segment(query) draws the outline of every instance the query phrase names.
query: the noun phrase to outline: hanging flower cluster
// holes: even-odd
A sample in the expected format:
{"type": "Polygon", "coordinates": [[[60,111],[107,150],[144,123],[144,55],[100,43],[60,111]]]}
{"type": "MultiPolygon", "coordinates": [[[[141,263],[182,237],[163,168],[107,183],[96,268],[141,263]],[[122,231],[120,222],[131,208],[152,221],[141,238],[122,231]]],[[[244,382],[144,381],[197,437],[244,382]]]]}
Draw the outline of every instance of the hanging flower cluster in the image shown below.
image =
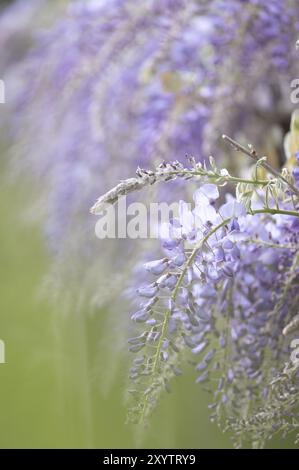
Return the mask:
{"type": "MultiPolygon", "coordinates": [[[[285,170],[281,174],[272,169],[264,158],[259,159],[254,149],[248,150],[224,135],[226,140],[253,157],[256,161],[252,179],[243,179],[231,176],[227,170],[219,170],[211,158],[209,167],[190,159],[192,166],[186,167],[177,161],[160,165],[153,171],[137,171],[142,185],[181,178],[187,181],[196,180],[198,187],[193,196],[194,209],[181,200],[178,216],[161,228],[161,254],[159,259],[145,263],[145,269],[148,273],[148,281],[136,289],[138,309],[130,317],[138,326],[138,333],[129,339],[129,350],[137,355],[130,370],[132,404],[128,417],[138,423],[145,420],[155,406],[161,392],[170,389],[171,378],[181,374],[186,360],[194,364],[197,382],[213,395],[211,419],[220,425],[235,430],[235,444],[241,447],[248,438],[252,444],[260,446],[277,431],[290,432],[298,428],[298,401],[292,399],[280,404],[279,411],[273,399],[273,384],[283,381],[283,365],[290,361],[290,336],[298,325],[299,243],[299,206],[298,165],[291,173],[285,170]],[[226,203],[219,202],[219,189],[229,183],[236,183],[236,196],[228,195],[226,203]],[[276,177],[263,179],[257,177],[260,165],[270,169],[276,177]],[[260,430],[258,415],[266,422],[260,430]]],[[[100,198],[92,209],[95,214],[101,211],[103,202],[116,202],[119,186],[113,190],[113,201],[110,201],[111,191],[100,198]]],[[[292,390],[299,395],[297,365],[292,370],[292,390]]]]}

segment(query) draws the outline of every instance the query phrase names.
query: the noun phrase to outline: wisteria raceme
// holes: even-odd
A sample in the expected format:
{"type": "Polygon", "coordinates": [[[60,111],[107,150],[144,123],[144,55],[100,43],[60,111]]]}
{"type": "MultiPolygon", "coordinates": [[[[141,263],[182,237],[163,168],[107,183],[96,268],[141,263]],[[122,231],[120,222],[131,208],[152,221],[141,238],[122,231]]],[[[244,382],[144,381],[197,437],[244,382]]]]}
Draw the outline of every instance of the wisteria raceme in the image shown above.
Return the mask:
{"type": "MultiPolygon", "coordinates": [[[[298,402],[294,398],[298,391],[298,367],[295,363],[288,374],[281,374],[284,364],[290,362],[290,335],[298,330],[299,244],[299,207],[297,177],[297,167],[290,173],[286,171],[270,179],[259,179],[257,170],[260,164],[268,165],[265,161],[258,160],[252,178],[246,180],[231,176],[227,170],[218,170],[212,159],[210,168],[191,159],[192,167],[186,167],[178,162],[160,165],[156,170],[139,172],[139,178],[149,184],[181,178],[186,180],[195,179],[199,187],[193,195],[195,206],[192,211],[186,202],[181,201],[178,217],[161,228],[162,256],[157,260],[146,263],[145,268],[151,278],[137,289],[140,305],[131,318],[139,326],[137,335],[129,339],[129,350],[137,355],[130,370],[132,405],[128,417],[135,422],[143,422],[154,408],[161,392],[170,389],[171,378],[181,374],[184,362],[189,359],[194,364],[198,383],[213,395],[211,419],[224,428],[228,427],[235,432],[235,444],[240,447],[249,441],[254,446],[261,446],[278,431],[291,432],[298,429],[298,402]],[[217,203],[220,187],[233,182],[237,185],[236,198],[229,194],[225,203],[217,203]]],[[[97,212],[103,201],[108,202],[110,192],[96,203],[92,211],[97,212]]],[[[238,143],[223,136],[238,148],[243,148],[238,143]]],[[[254,159],[257,153],[252,149],[254,159]]]]}
{"type": "MultiPolygon", "coordinates": [[[[68,259],[77,260],[78,278],[82,277],[79,266],[89,266],[89,276],[83,276],[91,292],[87,297],[97,297],[98,303],[106,298],[96,274],[104,265],[108,283],[112,278],[115,286],[114,272],[121,271],[117,250],[104,248],[110,256],[106,264],[101,250],[92,237],[93,224],[86,211],[100,186],[103,193],[111,182],[128,176],[135,167],[168,158],[179,159],[186,154],[195,154],[201,159],[216,147],[215,142],[223,131],[232,135],[246,133],[246,138],[258,145],[276,160],[277,132],[289,118],[291,105],[288,98],[290,82],[297,74],[297,59],[295,47],[298,29],[298,3],[294,0],[264,2],[260,1],[224,0],[203,1],[172,0],[136,2],[132,0],[103,0],[98,2],[76,2],[57,25],[38,37],[36,46],[25,61],[9,73],[7,80],[9,103],[15,104],[10,124],[16,158],[16,169],[33,173],[44,194],[46,225],[45,231],[63,278],[73,278],[73,269],[66,269],[68,259]],[[109,279],[108,272],[113,260],[115,268],[109,279]]],[[[221,147],[214,153],[221,158],[221,147]]]]}

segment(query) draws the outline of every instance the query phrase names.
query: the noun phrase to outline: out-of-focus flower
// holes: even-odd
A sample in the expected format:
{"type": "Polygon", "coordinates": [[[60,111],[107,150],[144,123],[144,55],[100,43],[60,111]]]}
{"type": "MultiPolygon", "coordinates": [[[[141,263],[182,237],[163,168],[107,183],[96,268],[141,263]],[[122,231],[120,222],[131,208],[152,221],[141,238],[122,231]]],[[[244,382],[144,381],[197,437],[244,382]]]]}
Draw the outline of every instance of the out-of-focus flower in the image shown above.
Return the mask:
{"type": "Polygon", "coordinates": [[[55,0],[50,3],[45,0],[15,0],[15,1],[2,7],[0,14],[0,45],[1,49],[0,66],[0,76],[2,77],[8,67],[20,61],[26,54],[34,41],[34,36],[41,27],[42,24],[46,25],[58,15],[58,12],[62,13],[63,5],[68,2],[65,0],[55,0]]]}
{"type": "MultiPolygon", "coordinates": [[[[263,2],[259,1],[217,0],[206,2],[183,0],[144,1],[137,3],[132,0],[104,0],[99,2],[75,2],[55,27],[39,36],[35,47],[25,61],[7,75],[7,101],[12,110],[9,125],[15,159],[15,169],[34,176],[41,195],[39,200],[46,217],[45,231],[55,259],[63,278],[84,280],[84,285],[91,287],[88,296],[97,295],[97,302],[105,302],[106,284],[97,277],[104,270],[107,284],[118,286],[115,274],[122,280],[122,271],[129,269],[126,258],[124,265],[116,249],[93,239],[93,221],[88,218],[88,206],[99,191],[104,192],[114,180],[128,176],[138,164],[148,164],[164,159],[180,158],[185,154],[195,154],[200,160],[212,150],[219,159],[224,155],[216,142],[222,132],[241,135],[245,132],[248,139],[265,148],[272,145],[272,131],[283,123],[290,110],[288,95],[290,81],[297,73],[295,44],[298,30],[298,5],[295,0],[263,2]],[[69,259],[76,264],[76,275],[73,268],[67,268],[69,259]]],[[[127,251],[130,257],[137,244],[127,251]]]]}

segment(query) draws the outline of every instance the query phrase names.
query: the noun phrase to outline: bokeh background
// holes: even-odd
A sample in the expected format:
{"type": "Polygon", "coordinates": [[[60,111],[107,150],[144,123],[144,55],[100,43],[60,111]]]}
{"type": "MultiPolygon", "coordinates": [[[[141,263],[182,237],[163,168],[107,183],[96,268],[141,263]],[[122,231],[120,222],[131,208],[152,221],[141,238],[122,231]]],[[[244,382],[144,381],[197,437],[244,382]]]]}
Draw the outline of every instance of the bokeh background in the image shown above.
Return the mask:
{"type": "MultiPolygon", "coordinates": [[[[38,223],[33,221],[26,209],[26,201],[35,196],[29,183],[25,181],[14,182],[7,167],[7,154],[4,135],[2,137],[1,149],[0,184],[1,191],[0,204],[0,338],[6,342],[6,364],[0,364],[0,448],[62,448],[132,448],[136,447],[159,448],[228,448],[232,447],[229,435],[224,435],[210,422],[208,409],[209,397],[194,385],[194,375],[191,368],[173,384],[171,395],[163,396],[148,428],[138,431],[131,425],[125,424],[126,408],[124,391],[127,383],[128,357],[119,355],[117,373],[106,387],[103,367],[98,368],[98,361],[105,364],[107,317],[112,313],[103,309],[99,311],[67,311],[59,303],[54,306],[45,296],[44,274],[49,269],[50,261],[38,223]]],[[[275,440],[269,445],[274,448],[292,446],[292,441],[275,440]]],[[[5,106],[0,105],[0,113],[5,113],[5,106]]],[[[7,2],[1,1],[1,8],[7,2]]]]}

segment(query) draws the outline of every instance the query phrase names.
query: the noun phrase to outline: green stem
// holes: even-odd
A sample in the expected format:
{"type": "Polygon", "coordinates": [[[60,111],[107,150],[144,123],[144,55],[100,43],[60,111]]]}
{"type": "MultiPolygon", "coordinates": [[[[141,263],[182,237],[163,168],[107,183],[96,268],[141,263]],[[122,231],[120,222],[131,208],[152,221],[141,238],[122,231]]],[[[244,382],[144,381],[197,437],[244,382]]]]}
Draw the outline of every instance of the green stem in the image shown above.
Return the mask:
{"type": "Polygon", "coordinates": [[[268,247],[268,248],[287,249],[291,250],[298,249],[299,247],[299,245],[291,245],[274,243],[266,242],[258,238],[256,239],[250,239],[243,241],[246,243],[251,244],[255,244],[261,246],[268,247]]]}
{"type": "MultiPolygon", "coordinates": [[[[241,152],[253,159],[256,163],[257,162],[261,159],[260,158],[254,149],[249,150],[231,138],[226,135],[223,135],[222,137],[224,141],[225,141],[231,144],[236,150],[241,152]]],[[[267,162],[261,162],[261,166],[263,167],[270,173],[277,178],[278,178],[283,181],[286,185],[288,185],[297,197],[299,196],[299,190],[290,182],[285,178],[284,178],[282,174],[275,169],[270,166],[267,162]]]]}
{"type": "Polygon", "coordinates": [[[199,171],[193,170],[174,170],[166,173],[169,175],[181,175],[200,176],[204,176],[214,181],[214,180],[221,179],[222,181],[236,183],[242,183],[254,185],[258,185],[265,186],[271,182],[271,180],[265,179],[266,180],[249,179],[236,177],[229,175],[223,175],[225,176],[217,175],[210,175],[207,173],[199,171]]]}
{"type": "Polygon", "coordinates": [[[277,214],[294,216],[295,217],[299,217],[299,212],[295,211],[287,210],[273,209],[269,208],[265,208],[263,209],[254,210],[250,213],[253,215],[258,214],[262,214],[262,213],[266,214],[270,214],[277,215],[277,214]]]}

